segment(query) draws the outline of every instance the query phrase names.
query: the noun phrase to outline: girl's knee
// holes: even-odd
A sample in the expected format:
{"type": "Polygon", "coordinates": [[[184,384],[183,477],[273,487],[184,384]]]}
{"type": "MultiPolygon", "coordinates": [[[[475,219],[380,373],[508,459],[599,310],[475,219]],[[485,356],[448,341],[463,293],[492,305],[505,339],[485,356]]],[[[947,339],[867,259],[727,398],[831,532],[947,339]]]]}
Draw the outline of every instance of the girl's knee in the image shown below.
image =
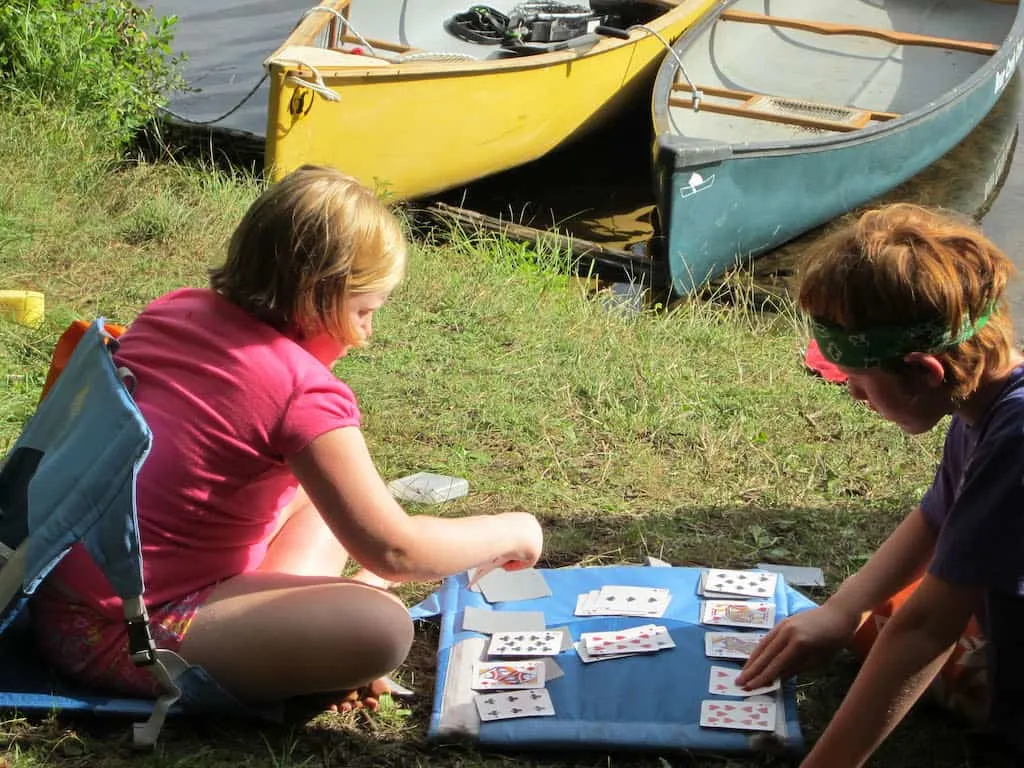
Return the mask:
{"type": "Polygon", "coordinates": [[[397,600],[389,600],[385,608],[379,614],[380,640],[380,657],[381,675],[386,674],[402,665],[409,654],[414,637],[413,623],[407,609],[397,600]]]}

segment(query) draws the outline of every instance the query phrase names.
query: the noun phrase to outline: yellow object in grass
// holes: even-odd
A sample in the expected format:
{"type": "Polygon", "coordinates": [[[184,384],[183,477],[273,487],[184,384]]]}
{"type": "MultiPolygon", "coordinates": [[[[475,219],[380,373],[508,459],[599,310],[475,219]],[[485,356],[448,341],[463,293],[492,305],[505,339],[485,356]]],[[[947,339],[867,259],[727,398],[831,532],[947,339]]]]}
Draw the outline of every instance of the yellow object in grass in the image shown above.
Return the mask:
{"type": "Polygon", "coordinates": [[[40,292],[24,290],[0,290],[0,316],[31,328],[38,328],[43,322],[45,310],[45,302],[44,295],[40,292]]]}

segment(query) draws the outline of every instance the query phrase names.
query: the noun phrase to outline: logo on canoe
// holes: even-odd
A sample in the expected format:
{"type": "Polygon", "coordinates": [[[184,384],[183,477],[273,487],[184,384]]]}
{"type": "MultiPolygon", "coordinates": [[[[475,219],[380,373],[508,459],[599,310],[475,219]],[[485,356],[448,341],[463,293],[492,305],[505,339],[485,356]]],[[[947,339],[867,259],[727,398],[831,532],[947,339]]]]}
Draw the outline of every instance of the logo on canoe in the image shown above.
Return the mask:
{"type": "Polygon", "coordinates": [[[1000,94],[1012,77],[1016,71],[1018,63],[1024,50],[1024,40],[1019,40],[1015,45],[1011,54],[1007,62],[995,73],[995,84],[994,91],[996,95],[1000,94]]]}
{"type": "Polygon", "coordinates": [[[693,172],[690,177],[687,184],[679,188],[680,196],[685,199],[712,186],[716,176],[713,174],[706,179],[697,172],[693,172]]]}

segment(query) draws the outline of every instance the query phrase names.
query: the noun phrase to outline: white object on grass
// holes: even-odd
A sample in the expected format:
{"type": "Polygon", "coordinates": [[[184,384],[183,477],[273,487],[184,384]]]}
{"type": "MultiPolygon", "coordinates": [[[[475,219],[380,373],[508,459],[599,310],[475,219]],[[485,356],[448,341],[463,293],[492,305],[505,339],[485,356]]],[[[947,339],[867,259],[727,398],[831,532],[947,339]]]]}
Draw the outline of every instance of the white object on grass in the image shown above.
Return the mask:
{"type": "Polygon", "coordinates": [[[395,498],[404,501],[427,504],[437,504],[464,496],[468,493],[468,481],[464,479],[425,472],[421,472],[391,481],[388,485],[388,489],[395,498]]]}

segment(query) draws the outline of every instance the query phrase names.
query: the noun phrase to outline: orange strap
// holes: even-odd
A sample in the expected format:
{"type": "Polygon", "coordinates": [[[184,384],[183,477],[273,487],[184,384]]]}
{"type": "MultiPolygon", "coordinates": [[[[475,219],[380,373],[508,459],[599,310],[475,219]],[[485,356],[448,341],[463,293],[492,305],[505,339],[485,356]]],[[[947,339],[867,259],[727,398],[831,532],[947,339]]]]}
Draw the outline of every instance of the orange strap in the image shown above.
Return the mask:
{"type": "MultiPolygon", "coordinates": [[[[82,320],[74,320],[63,333],[55,346],[50,365],[40,398],[41,403],[67,365],[75,349],[91,324],[82,320]]],[[[104,328],[112,337],[116,338],[123,334],[125,327],[112,323],[105,323],[104,328]]]]}

